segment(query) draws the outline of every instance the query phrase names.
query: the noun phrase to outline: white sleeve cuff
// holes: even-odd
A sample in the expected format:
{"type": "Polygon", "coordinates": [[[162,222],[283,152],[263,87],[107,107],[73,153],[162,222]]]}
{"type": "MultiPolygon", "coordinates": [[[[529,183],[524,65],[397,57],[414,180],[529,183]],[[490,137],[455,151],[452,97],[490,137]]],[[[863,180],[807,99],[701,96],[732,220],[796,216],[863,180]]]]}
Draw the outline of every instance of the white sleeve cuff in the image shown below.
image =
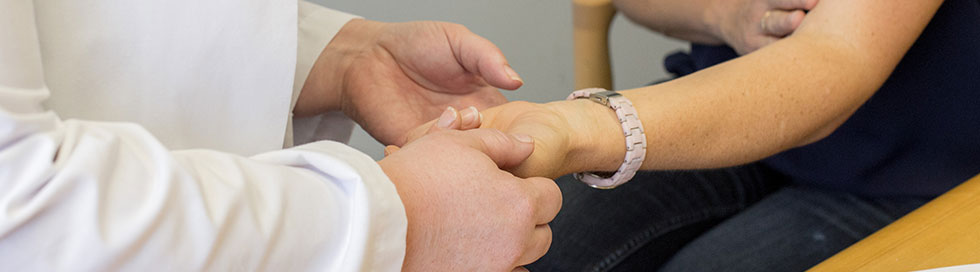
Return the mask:
{"type": "Polygon", "coordinates": [[[318,173],[352,191],[348,194],[355,203],[351,203],[350,219],[349,224],[351,228],[348,246],[345,250],[344,260],[340,262],[345,266],[337,271],[397,271],[401,270],[406,248],[407,218],[404,207],[394,185],[388,178],[378,164],[370,157],[344,144],[330,141],[321,141],[285,150],[258,155],[252,158],[262,161],[306,168],[318,173]]]}

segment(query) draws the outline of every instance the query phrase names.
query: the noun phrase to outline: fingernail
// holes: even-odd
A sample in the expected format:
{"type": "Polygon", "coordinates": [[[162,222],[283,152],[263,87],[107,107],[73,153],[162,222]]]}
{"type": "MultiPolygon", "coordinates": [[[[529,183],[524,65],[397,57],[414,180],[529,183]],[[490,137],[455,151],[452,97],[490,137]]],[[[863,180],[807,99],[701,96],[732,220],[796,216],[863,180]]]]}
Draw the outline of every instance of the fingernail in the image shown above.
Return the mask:
{"type": "Polygon", "coordinates": [[[437,127],[442,128],[449,128],[455,121],[457,117],[457,112],[454,108],[450,106],[442,113],[437,122],[437,127]]]}
{"type": "Polygon", "coordinates": [[[479,121],[479,115],[480,115],[478,111],[475,107],[471,106],[461,111],[460,110],[461,119],[462,123],[467,126],[468,126],[475,123],[479,121]]]}
{"type": "Polygon", "coordinates": [[[507,66],[505,70],[508,75],[510,79],[514,80],[519,81],[522,83],[524,82],[519,76],[510,66],[507,66]]]}
{"type": "Polygon", "coordinates": [[[533,139],[531,136],[523,134],[513,134],[514,137],[519,141],[526,143],[533,143],[533,139]]]}

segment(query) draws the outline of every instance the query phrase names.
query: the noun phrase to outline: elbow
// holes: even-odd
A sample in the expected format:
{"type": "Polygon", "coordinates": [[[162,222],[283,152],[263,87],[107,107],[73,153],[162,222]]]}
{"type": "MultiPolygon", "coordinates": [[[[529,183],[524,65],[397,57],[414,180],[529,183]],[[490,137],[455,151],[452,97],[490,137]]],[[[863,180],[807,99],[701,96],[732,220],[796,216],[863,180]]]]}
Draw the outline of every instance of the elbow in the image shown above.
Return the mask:
{"type": "Polygon", "coordinates": [[[800,147],[814,143],[824,139],[832,134],[856,111],[858,107],[855,107],[847,113],[838,116],[813,130],[809,133],[806,134],[794,145],[790,148],[800,147]]]}

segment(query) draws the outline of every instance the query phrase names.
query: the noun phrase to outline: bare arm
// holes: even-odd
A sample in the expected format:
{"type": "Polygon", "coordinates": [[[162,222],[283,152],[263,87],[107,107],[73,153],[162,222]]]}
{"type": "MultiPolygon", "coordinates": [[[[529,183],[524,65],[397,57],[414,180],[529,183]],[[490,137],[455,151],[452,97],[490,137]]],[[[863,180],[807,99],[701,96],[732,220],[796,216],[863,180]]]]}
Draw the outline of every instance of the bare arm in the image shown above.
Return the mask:
{"type": "MultiPolygon", "coordinates": [[[[847,1],[843,0],[823,0],[807,17],[794,35],[755,52],[677,80],[658,85],[622,91],[636,106],[647,132],[648,150],[643,169],[677,169],[722,167],[755,161],[785,150],[817,141],[828,135],[839,126],[879,88],[924,28],[942,1],[937,0],[896,3],[882,0],[847,1]]],[[[571,122],[575,133],[587,137],[572,137],[575,154],[588,154],[591,166],[572,166],[571,172],[581,170],[614,170],[623,158],[623,137],[611,111],[587,100],[552,103],[561,112],[572,114],[588,113],[590,122],[571,122]]]]}
{"type": "MultiPolygon", "coordinates": [[[[830,134],[855,112],[884,82],[930,20],[942,1],[936,0],[910,2],[899,5],[885,0],[823,0],[810,12],[793,35],[746,55],[681,78],[661,84],[620,92],[635,105],[646,132],[647,152],[642,169],[694,169],[724,167],[756,161],[780,152],[820,140],[830,134]]],[[[525,163],[511,170],[519,176],[556,176],[581,171],[613,171],[619,167],[625,155],[623,134],[614,112],[596,103],[581,99],[540,104],[516,102],[484,111],[483,127],[493,127],[513,133],[532,135],[535,139],[535,151],[525,163]]]]}

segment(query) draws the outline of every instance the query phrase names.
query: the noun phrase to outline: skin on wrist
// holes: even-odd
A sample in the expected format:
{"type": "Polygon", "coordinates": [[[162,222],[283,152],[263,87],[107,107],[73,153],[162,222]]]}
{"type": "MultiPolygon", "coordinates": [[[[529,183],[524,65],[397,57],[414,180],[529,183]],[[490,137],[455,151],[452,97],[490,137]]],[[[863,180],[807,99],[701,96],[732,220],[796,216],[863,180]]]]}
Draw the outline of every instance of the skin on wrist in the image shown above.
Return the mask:
{"type": "Polygon", "coordinates": [[[294,110],[296,117],[310,116],[342,109],[343,94],[346,84],[346,78],[348,69],[365,50],[372,48],[383,29],[385,23],[360,19],[353,19],[344,25],[319,55],[304,84],[294,110]]]}
{"type": "Polygon", "coordinates": [[[615,112],[609,107],[584,99],[577,99],[568,101],[558,101],[545,104],[566,118],[569,124],[569,148],[562,171],[564,174],[588,171],[616,171],[622,163],[626,152],[625,137],[615,112]]]}

